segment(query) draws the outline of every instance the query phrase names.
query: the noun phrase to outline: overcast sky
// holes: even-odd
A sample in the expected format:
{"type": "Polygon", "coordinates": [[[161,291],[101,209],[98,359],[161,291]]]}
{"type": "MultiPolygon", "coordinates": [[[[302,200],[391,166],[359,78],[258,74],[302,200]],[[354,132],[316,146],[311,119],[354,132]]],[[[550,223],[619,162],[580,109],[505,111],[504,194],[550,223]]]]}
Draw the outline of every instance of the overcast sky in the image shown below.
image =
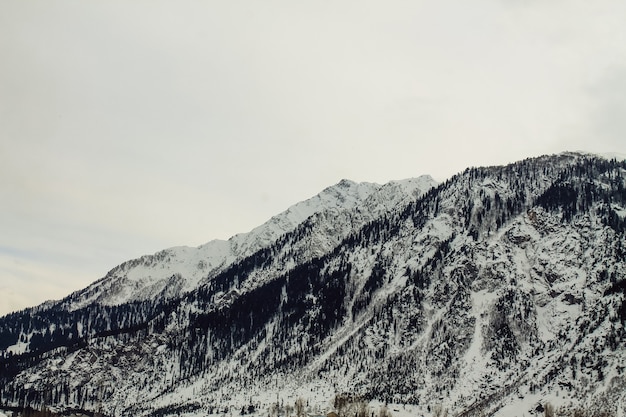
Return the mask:
{"type": "Polygon", "coordinates": [[[120,262],[174,245],[193,246],[249,230],[300,200],[306,199],[343,178],[377,183],[429,174],[441,181],[468,166],[501,164],[533,156],[570,150],[626,153],[626,2],[619,0],[256,1],[252,0],[34,1],[0,0],[0,314],[63,296],[94,281],[120,262]]]}

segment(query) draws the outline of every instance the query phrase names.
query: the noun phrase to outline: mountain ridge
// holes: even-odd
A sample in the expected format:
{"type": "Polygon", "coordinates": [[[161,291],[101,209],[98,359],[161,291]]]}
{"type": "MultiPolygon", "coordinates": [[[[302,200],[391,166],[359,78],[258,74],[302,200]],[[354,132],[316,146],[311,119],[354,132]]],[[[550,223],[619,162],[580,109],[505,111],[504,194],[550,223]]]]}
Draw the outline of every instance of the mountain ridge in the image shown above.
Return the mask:
{"type": "Polygon", "coordinates": [[[376,216],[379,212],[390,209],[407,198],[415,198],[436,184],[432,177],[425,175],[417,178],[391,182],[381,185],[373,183],[358,183],[345,179],[314,196],[290,207],[249,232],[237,234],[226,240],[213,240],[196,247],[181,246],[168,248],[151,255],[146,255],[123,263],[110,270],[104,277],[82,290],[76,291],[72,296],[82,296],[82,300],[67,308],[76,309],[93,302],[110,305],[162,296],[170,298],[178,296],[197,287],[206,276],[215,274],[234,262],[273,242],[282,235],[291,231],[310,216],[327,211],[347,211],[361,204],[371,216],[376,216]],[[379,208],[367,201],[376,194],[392,188],[398,194],[377,201],[379,208]],[[161,271],[150,270],[155,264],[161,271]],[[91,294],[97,294],[98,298],[93,299],[91,294]]]}

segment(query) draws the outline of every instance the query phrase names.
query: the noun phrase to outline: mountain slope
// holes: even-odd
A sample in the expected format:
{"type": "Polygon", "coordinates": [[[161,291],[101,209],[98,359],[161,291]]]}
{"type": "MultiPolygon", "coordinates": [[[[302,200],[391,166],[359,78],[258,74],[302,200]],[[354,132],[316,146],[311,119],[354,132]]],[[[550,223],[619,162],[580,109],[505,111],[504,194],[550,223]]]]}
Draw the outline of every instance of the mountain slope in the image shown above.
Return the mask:
{"type": "MultiPolygon", "coordinates": [[[[530,415],[537,405],[550,401],[564,412],[582,406],[591,410],[618,413],[625,399],[626,334],[625,193],[626,163],[579,154],[564,154],[524,160],[504,167],[471,168],[415,199],[354,224],[349,233],[332,233],[337,226],[361,217],[362,203],[347,211],[319,211],[267,246],[227,266],[186,294],[157,301],[143,300],[112,306],[93,303],[71,311],[58,304],[26,317],[15,315],[0,319],[0,342],[16,337],[35,353],[5,357],[0,363],[0,399],[9,404],[52,405],[63,408],[101,409],[108,415],[203,415],[217,407],[253,405],[264,410],[278,397],[288,401],[300,396],[320,405],[341,392],[389,402],[413,404],[415,414],[427,414],[441,405],[460,415],[530,415]],[[37,337],[22,330],[46,327],[49,333],[37,337]]],[[[384,193],[367,200],[375,207],[385,201],[384,193]]]]}

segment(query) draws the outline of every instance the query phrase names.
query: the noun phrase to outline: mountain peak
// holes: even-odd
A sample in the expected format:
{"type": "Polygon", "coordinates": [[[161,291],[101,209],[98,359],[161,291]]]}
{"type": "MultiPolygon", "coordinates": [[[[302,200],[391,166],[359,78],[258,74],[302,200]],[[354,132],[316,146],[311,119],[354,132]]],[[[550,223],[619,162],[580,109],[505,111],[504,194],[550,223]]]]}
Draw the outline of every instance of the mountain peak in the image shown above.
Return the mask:
{"type": "MultiPolygon", "coordinates": [[[[436,184],[429,175],[382,185],[365,182],[360,183],[345,179],[334,185],[326,188],[316,195],[308,199],[297,203],[247,233],[236,234],[227,240],[213,240],[197,247],[178,246],[170,248],[126,262],[112,269],[106,276],[85,289],[72,294],[71,300],[65,300],[68,309],[82,308],[91,303],[110,305],[117,305],[135,300],[146,300],[161,296],[171,298],[193,289],[234,262],[270,245],[282,236],[293,231],[308,218],[317,214],[330,213],[348,213],[358,206],[366,211],[350,221],[350,227],[375,218],[383,212],[408,199],[413,199],[436,184]],[[390,187],[395,187],[393,192],[386,191],[390,187]],[[380,193],[385,193],[384,197],[375,197],[380,193]]],[[[348,231],[344,231],[337,235],[337,239],[348,231]]]]}

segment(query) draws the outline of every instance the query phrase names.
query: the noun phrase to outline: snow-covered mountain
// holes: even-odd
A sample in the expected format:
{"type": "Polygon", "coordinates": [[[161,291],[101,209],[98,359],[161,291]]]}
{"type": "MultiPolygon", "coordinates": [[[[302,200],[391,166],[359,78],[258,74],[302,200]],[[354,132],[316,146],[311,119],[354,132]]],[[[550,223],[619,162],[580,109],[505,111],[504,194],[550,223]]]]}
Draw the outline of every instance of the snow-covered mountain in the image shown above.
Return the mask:
{"type": "MultiPolygon", "coordinates": [[[[214,240],[198,247],[175,247],[128,261],[114,268],[103,278],[65,300],[64,307],[73,310],[94,303],[105,305],[117,305],[133,301],[174,298],[197,287],[200,282],[208,280],[232,264],[275,242],[278,238],[289,232],[313,216],[342,218],[345,222],[334,222],[332,231],[328,230],[328,224],[320,224],[311,227],[324,228],[317,234],[325,234],[326,246],[334,246],[352,230],[401,204],[418,197],[437,184],[432,177],[427,175],[402,181],[393,181],[384,185],[372,183],[360,183],[344,180],[309,199],[298,203],[272,218],[267,222],[247,233],[238,234],[227,240],[214,240]]],[[[319,247],[316,252],[322,252],[329,247],[319,247]]],[[[315,249],[308,256],[316,255],[315,249]]]]}
{"type": "Polygon", "coordinates": [[[301,397],[312,414],[335,408],[341,416],[369,415],[367,408],[346,406],[353,403],[390,404],[388,410],[399,415],[490,415],[534,415],[553,406],[559,415],[623,415],[626,397],[626,163],[574,152],[524,160],[504,167],[469,168],[422,195],[430,180],[425,178],[378,186],[344,181],[280,215],[249,234],[233,237],[222,252],[212,250],[204,273],[195,273],[204,247],[179,251],[119,267],[93,286],[62,301],[0,318],[0,401],[7,405],[92,410],[112,416],[204,415],[237,412],[261,415],[291,414],[287,405],[301,397]],[[158,291],[144,292],[145,287],[169,279],[158,291]],[[152,274],[146,285],[130,286],[144,275],[152,274]]]}

